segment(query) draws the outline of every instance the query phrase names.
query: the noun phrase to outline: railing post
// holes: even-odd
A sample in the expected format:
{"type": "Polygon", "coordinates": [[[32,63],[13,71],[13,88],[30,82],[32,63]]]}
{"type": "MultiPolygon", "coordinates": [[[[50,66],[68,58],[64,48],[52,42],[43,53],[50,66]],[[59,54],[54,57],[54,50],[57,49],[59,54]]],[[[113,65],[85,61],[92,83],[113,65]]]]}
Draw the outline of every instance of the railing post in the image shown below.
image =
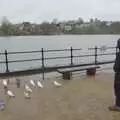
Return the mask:
{"type": "Polygon", "coordinates": [[[43,81],[44,79],[44,51],[42,47],[41,51],[42,57],[42,71],[43,69],[42,76],[43,81]]]}
{"type": "Polygon", "coordinates": [[[71,65],[73,65],[73,51],[72,47],[70,48],[71,54],[71,65]]]}
{"type": "Polygon", "coordinates": [[[96,45],[95,48],[95,65],[97,65],[97,55],[98,57],[97,53],[97,49],[98,49],[96,45]]]}
{"type": "Polygon", "coordinates": [[[9,72],[8,63],[8,54],[6,49],[5,51],[5,58],[6,68],[6,72],[9,72]]]}

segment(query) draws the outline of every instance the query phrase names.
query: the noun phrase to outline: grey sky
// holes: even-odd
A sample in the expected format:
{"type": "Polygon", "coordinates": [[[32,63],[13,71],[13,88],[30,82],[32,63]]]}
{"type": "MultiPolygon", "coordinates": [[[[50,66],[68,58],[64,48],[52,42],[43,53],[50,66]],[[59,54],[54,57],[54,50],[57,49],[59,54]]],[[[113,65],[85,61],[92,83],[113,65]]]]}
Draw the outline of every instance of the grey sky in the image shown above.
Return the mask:
{"type": "Polygon", "coordinates": [[[50,21],[54,18],[58,18],[60,20],[77,19],[78,17],[82,17],[83,19],[88,20],[92,17],[95,18],[95,17],[99,18],[103,20],[120,20],[120,0],[0,0],[0,18],[4,17],[2,16],[7,16],[10,21],[15,22],[29,21],[34,22],[40,23],[42,21],[46,20],[50,21]]]}

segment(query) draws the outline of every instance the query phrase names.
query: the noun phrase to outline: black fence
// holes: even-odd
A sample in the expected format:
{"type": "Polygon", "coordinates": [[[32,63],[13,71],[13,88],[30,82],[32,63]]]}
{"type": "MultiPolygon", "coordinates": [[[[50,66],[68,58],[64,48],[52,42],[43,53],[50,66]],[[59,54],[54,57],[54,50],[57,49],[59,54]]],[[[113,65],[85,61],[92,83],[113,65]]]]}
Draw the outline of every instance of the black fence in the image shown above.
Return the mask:
{"type": "MultiPolygon", "coordinates": [[[[70,58],[69,59],[71,60],[67,62],[69,62],[69,66],[73,66],[75,65],[74,60],[76,58],[94,57],[94,61],[91,63],[89,64],[96,64],[94,65],[101,64],[106,64],[114,62],[114,60],[102,61],[101,63],[98,58],[98,57],[102,56],[115,55],[117,52],[117,48],[115,47],[109,47],[105,46],[99,47],[95,46],[94,48],[88,48],[87,51],[92,51],[92,54],[88,54],[76,55],[74,53],[75,51],[79,51],[81,54],[81,50],[84,50],[80,48],[81,49],[75,49],[71,47],[69,48],[71,49],[64,49],[48,50],[44,50],[43,48],[39,51],[32,51],[16,52],[8,52],[6,49],[5,52],[1,53],[0,54],[0,55],[4,56],[4,60],[2,61],[0,61],[0,64],[5,64],[6,73],[10,73],[11,71],[9,69],[9,64],[12,63],[28,62],[33,61],[40,61],[41,63],[41,68],[43,72],[43,74],[48,67],[49,70],[49,66],[45,66],[45,61],[48,60],[52,60],[59,59],[57,60],[66,59],[70,58]],[[32,54],[36,53],[40,54],[41,57],[40,58],[26,59],[13,60],[9,60],[8,55],[16,55],[23,54],[27,54],[29,53],[34,53],[32,54]],[[50,57],[44,57],[45,53],[54,53],[54,52],[58,53],[63,51],[69,53],[69,55],[62,56],[50,57]],[[112,51],[108,53],[105,51],[110,50],[112,51]],[[102,53],[97,52],[99,51],[102,51],[102,53]]],[[[56,69],[62,66],[55,67],[53,64],[52,68],[54,69],[54,68],[56,69]]],[[[83,64],[80,64],[77,66],[81,65],[85,65],[84,62],[83,64]]],[[[51,70],[52,72],[52,69],[51,70]]]]}

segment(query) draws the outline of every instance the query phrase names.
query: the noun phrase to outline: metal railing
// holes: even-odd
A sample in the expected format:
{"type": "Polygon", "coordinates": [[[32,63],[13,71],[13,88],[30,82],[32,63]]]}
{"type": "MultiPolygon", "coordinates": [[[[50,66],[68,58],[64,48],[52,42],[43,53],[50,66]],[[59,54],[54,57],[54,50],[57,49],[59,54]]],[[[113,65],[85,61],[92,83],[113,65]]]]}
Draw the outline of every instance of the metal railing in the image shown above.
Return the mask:
{"type": "Polygon", "coordinates": [[[74,65],[74,61],[73,63],[74,58],[92,57],[94,57],[94,63],[95,65],[99,63],[98,58],[100,56],[115,55],[117,51],[116,47],[108,47],[102,46],[104,47],[99,47],[95,46],[94,48],[88,48],[88,51],[93,51],[93,53],[91,54],[75,55],[72,53],[75,51],[80,51],[84,49],[79,48],[81,49],[73,49],[71,46],[70,49],[64,49],[48,50],[44,50],[43,48],[39,51],[31,51],[15,52],[8,52],[6,49],[5,52],[1,53],[0,54],[1,55],[3,55],[5,59],[4,61],[0,61],[0,64],[5,64],[6,68],[6,72],[10,72],[9,67],[9,63],[18,63],[22,62],[37,61],[41,61],[41,66],[43,67],[41,67],[43,70],[43,75],[44,73],[44,69],[48,67],[46,66],[45,65],[45,60],[63,59],[68,59],[69,57],[70,61],[70,65],[74,65]],[[9,60],[8,55],[14,55],[23,54],[27,54],[29,53],[39,53],[41,54],[41,58],[24,59],[16,60],[9,60]],[[46,57],[44,56],[46,52],[47,53],[52,53],[50,52],[54,53],[55,52],[59,53],[60,52],[69,52],[69,55],[64,56],[50,57],[46,57]],[[115,49],[115,52],[105,53],[106,49],[107,50],[109,49],[115,49]],[[99,53],[98,50],[103,51],[104,51],[103,53],[99,53]]]}

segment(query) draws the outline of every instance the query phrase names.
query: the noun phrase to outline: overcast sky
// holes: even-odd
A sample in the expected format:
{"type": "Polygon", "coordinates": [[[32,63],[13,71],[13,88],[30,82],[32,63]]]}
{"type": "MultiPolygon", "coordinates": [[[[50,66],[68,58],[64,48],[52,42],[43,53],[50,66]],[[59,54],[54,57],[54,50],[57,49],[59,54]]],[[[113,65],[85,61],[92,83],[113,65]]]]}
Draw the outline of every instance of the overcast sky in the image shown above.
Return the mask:
{"type": "Polygon", "coordinates": [[[0,0],[0,18],[4,17],[2,16],[7,16],[8,19],[12,22],[19,22],[26,21],[35,22],[39,23],[45,20],[51,21],[53,18],[57,18],[60,20],[77,19],[78,17],[82,17],[83,19],[88,20],[92,17],[94,18],[96,17],[101,19],[102,20],[120,20],[120,0],[0,0]]]}

